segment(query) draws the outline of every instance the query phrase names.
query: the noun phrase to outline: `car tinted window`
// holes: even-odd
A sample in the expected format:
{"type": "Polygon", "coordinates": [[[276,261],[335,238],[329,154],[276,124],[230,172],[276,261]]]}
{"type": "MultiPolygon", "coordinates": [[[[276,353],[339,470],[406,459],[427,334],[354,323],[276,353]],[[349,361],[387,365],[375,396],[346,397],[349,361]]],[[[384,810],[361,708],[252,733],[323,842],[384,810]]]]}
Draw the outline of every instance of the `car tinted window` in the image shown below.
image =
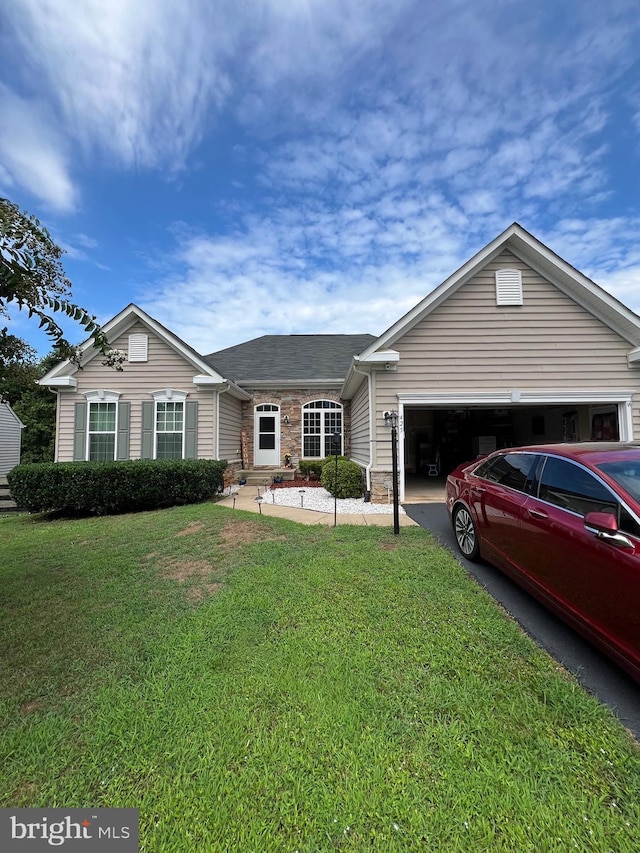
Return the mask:
{"type": "Polygon", "coordinates": [[[613,479],[636,500],[640,502],[640,460],[625,460],[606,463],[603,463],[597,466],[613,479]]]}
{"type": "Polygon", "coordinates": [[[537,455],[530,453],[509,453],[490,458],[480,465],[475,471],[476,476],[525,492],[527,482],[530,478],[537,459],[537,455]]]}
{"type": "Polygon", "coordinates": [[[539,498],[548,502],[577,513],[583,516],[592,511],[608,511],[618,515],[618,503],[609,490],[592,474],[574,463],[554,457],[547,457],[541,477],[539,488],[539,498]]]}
{"type": "Polygon", "coordinates": [[[618,521],[620,530],[626,533],[640,538],[640,525],[636,519],[620,504],[620,509],[618,521]]]}

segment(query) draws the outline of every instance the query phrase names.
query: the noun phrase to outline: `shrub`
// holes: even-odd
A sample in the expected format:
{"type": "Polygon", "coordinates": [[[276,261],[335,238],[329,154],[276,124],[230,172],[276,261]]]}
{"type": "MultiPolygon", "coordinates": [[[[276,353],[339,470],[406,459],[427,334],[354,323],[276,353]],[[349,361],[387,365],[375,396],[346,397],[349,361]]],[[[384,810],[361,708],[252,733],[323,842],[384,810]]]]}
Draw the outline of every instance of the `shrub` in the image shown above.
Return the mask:
{"type": "Polygon", "coordinates": [[[327,491],[335,497],[342,498],[360,498],[364,492],[364,486],[361,468],[358,464],[343,457],[338,457],[337,472],[337,480],[335,457],[328,457],[322,469],[322,484],[327,491]]]}
{"type": "Polygon", "coordinates": [[[89,462],[20,464],[7,474],[11,493],[19,508],[33,512],[59,511],[71,514],[90,514],[101,515],[163,508],[176,505],[195,503],[208,499],[223,488],[223,474],[228,462],[213,460],[135,460],[116,462],[89,462]]]}
{"type": "MultiPolygon", "coordinates": [[[[335,456],[330,456],[320,459],[300,459],[297,466],[304,476],[314,476],[320,478],[322,474],[323,467],[330,461],[333,461],[335,466],[335,456]]],[[[338,460],[347,460],[347,457],[339,455],[338,460]]]]}

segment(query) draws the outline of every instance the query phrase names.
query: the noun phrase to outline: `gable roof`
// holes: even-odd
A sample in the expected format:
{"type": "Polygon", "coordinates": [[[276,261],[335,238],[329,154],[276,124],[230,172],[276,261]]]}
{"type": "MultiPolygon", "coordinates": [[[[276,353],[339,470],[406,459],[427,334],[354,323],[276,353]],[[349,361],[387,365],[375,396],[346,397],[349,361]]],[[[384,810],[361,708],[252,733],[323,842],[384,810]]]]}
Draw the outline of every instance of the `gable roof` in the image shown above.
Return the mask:
{"type": "Polygon", "coordinates": [[[362,361],[380,349],[392,347],[394,343],[441,304],[458,289],[467,282],[483,267],[507,249],[594,316],[634,346],[640,345],[640,317],[551,250],[516,222],[506,229],[437,287],[412,309],[384,332],[361,356],[362,361]]]}
{"type": "Polygon", "coordinates": [[[353,357],[374,343],[378,339],[368,334],[321,334],[317,335],[267,335],[206,355],[205,359],[213,368],[243,385],[259,384],[280,385],[295,382],[342,383],[347,373],[353,357]]]}
{"type": "MultiPolygon", "coordinates": [[[[136,305],[132,303],[103,326],[103,330],[111,341],[124,334],[139,321],[188,362],[198,375],[193,378],[200,385],[229,384],[233,392],[243,397],[247,395],[232,382],[221,375],[195,350],[176,335],[136,305]]],[[[55,387],[73,387],[73,376],[79,367],[68,360],[58,364],[39,380],[39,384],[55,387]]],[[[80,345],[82,367],[101,354],[93,345],[93,339],[89,338],[80,345]]]]}
{"type": "Polygon", "coordinates": [[[0,405],[10,418],[14,420],[21,429],[26,428],[24,424],[12,408],[8,401],[4,400],[0,397],[0,405]]]}

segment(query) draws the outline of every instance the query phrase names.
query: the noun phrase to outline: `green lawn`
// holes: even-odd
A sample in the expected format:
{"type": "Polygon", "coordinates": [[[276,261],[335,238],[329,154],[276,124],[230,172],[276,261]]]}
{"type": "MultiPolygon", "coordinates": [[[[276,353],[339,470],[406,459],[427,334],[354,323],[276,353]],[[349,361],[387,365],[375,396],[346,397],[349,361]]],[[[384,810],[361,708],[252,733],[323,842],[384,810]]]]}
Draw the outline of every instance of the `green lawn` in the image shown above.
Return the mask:
{"type": "Polygon", "coordinates": [[[205,504],[137,515],[81,520],[46,521],[24,515],[0,519],[0,806],[127,806],[140,808],[141,850],[153,853],[373,851],[636,852],[640,833],[640,749],[618,722],[539,649],[422,529],[403,529],[400,538],[379,527],[312,528],[205,504]]]}

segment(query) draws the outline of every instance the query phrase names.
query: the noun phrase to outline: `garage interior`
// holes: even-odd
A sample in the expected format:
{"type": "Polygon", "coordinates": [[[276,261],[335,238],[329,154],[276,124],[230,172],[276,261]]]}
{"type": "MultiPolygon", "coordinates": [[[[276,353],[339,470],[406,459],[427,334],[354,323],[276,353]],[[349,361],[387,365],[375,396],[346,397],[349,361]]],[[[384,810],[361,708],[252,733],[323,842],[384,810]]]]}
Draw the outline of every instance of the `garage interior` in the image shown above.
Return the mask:
{"type": "Polygon", "coordinates": [[[404,446],[405,494],[406,501],[419,500],[421,494],[441,494],[447,474],[459,464],[498,449],[514,446],[586,440],[618,440],[619,434],[617,406],[561,405],[516,406],[500,408],[473,407],[449,408],[406,407],[404,413],[405,423],[404,446]]]}

